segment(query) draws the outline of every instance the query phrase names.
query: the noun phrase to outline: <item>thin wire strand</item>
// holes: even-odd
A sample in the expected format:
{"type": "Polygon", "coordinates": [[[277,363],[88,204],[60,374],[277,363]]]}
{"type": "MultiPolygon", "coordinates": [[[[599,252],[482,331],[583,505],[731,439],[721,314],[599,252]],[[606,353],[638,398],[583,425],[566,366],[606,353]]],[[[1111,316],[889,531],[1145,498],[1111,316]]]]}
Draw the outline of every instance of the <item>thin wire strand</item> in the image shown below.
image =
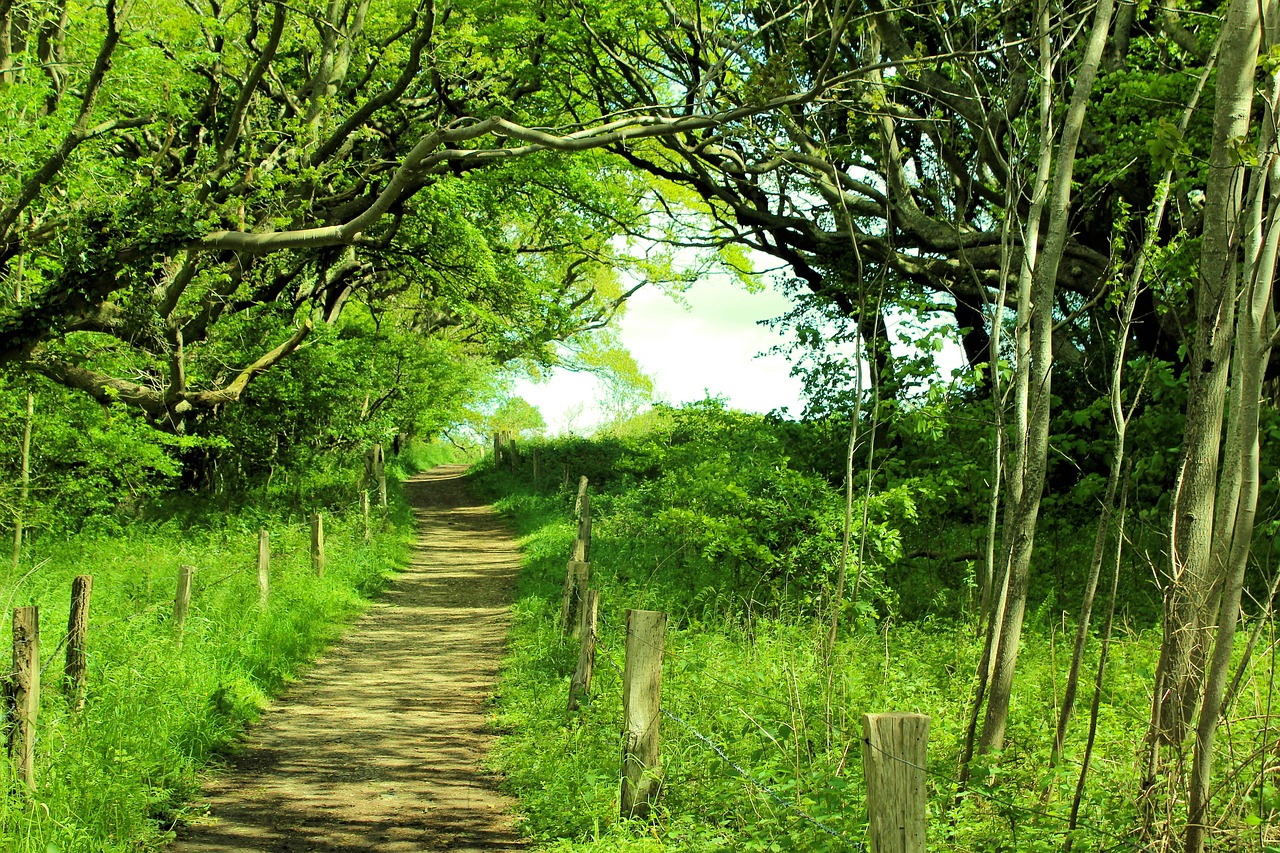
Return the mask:
{"type": "MultiPolygon", "coordinates": [[[[720,746],[677,715],[666,708],[659,707],[660,714],[675,722],[708,747],[726,764],[753,787],[757,789],[786,810],[819,830],[849,846],[852,850],[867,851],[866,845],[856,841],[844,834],[826,825],[789,802],[747,770],[734,761],[720,746]]],[[[624,677],[623,672],[606,648],[598,646],[598,650],[618,674],[620,680],[624,677]]]]}

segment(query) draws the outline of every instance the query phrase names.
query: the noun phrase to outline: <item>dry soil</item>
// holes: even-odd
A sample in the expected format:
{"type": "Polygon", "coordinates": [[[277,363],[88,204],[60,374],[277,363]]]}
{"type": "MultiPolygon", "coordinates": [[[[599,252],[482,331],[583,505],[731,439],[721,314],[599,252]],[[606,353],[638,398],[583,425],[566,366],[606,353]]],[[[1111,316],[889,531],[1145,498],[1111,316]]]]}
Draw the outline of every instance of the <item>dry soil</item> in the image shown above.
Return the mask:
{"type": "Polygon", "coordinates": [[[512,537],[490,508],[469,497],[460,466],[444,466],[413,478],[406,486],[419,526],[411,564],[329,654],[273,705],[251,731],[246,745],[204,787],[210,817],[182,831],[169,853],[303,853],[502,851],[524,849],[510,815],[511,802],[499,793],[495,776],[483,768],[492,737],[487,728],[487,699],[493,692],[509,622],[509,610],[519,559],[512,537]]]}

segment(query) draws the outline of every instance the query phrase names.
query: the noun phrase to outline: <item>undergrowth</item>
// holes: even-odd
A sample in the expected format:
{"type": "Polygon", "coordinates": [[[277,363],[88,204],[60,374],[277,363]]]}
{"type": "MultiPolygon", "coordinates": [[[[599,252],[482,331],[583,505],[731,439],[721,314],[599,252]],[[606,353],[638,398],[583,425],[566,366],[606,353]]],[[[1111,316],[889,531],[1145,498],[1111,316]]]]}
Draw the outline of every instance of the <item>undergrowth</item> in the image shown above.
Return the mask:
{"type": "MultiPolygon", "coordinates": [[[[525,832],[552,851],[828,851],[861,849],[867,833],[861,733],[863,713],[916,712],[931,716],[928,759],[929,850],[946,851],[1062,850],[1085,741],[1092,684],[1082,685],[1080,704],[1060,765],[1049,763],[1052,733],[1071,657],[1074,626],[1046,600],[1028,619],[1004,751],[976,759],[967,791],[956,786],[974,671],[981,648],[973,622],[961,613],[901,619],[892,610],[893,559],[884,559],[864,581],[879,600],[875,608],[845,612],[835,649],[828,651],[829,621],[811,603],[823,580],[774,585],[767,596],[742,583],[744,568],[701,546],[707,529],[689,525],[673,530],[652,513],[655,482],[674,480],[659,464],[638,476],[601,473],[592,498],[591,584],[600,595],[600,646],[592,695],[583,709],[569,714],[565,702],[579,644],[561,637],[557,624],[565,568],[577,529],[572,522],[575,481],[536,484],[503,468],[479,480],[517,528],[525,558],[510,646],[495,707],[502,737],[494,762],[518,799],[525,832]],[[652,821],[620,820],[618,780],[625,611],[630,607],[667,612],[661,730],[664,787],[652,821]]],[[[1138,813],[1134,795],[1160,637],[1155,626],[1119,624],[1111,647],[1092,766],[1073,839],[1077,850],[1133,850],[1138,813]]],[[[740,454],[734,467],[703,473],[699,491],[732,495],[737,469],[756,463],[740,454]]],[[[786,519],[748,513],[731,523],[766,542],[786,519]]],[[[1083,672],[1096,668],[1100,642],[1094,637],[1088,645],[1083,672]]],[[[796,516],[813,517],[827,511],[819,506],[787,506],[796,516]]],[[[1239,727],[1228,735],[1244,746],[1258,735],[1239,727]]]]}

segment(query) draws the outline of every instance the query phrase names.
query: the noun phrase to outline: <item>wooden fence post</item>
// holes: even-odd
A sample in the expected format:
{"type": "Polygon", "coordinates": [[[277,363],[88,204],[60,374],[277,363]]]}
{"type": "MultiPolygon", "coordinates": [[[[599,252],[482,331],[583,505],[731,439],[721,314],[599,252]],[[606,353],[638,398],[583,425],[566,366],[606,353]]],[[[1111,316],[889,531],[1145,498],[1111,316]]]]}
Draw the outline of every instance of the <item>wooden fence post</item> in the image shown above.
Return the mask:
{"type": "Polygon", "coordinates": [[[361,489],[361,510],[363,523],[364,539],[367,543],[371,538],[370,513],[370,500],[368,488],[361,489]]]}
{"type": "Polygon", "coordinates": [[[598,592],[594,590],[587,590],[581,612],[579,631],[581,641],[578,660],[570,685],[568,700],[568,710],[572,712],[577,710],[583,697],[590,694],[592,681],[597,638],[598,610],[598,592]]]}
{"type": "Polygon", "coordinates": [[[38,606],[15,607],[12,621],[13,643],[13,666],[6,690],[8,715],[7,747],[11,765],[27,788],[35,789],[34,759],[35,755],[36,721],[39,704],[39,623],[38,606]]]}
{"type": "Polygon", "coordinates": [[[266,529],[260,529],[258,541],[257,566],[259,594],[259,607],[265,609],[268,603],[270,583],[270,556],[269,533],[266,529]]]}
{"type": "Polygon", "coordinates": [[[175,628],[181,640],[185,620],[189,608],[195,567],[190,565],[182,565],[179,569],[174,608],[174,618],[175,628]]]}
{"type": "Polygon", "coordinates": [[[623,758],[621,772],[621,815],[625,818],[647,818],[659,795],[661,787],[660,731],[662,659],[667,615],[660,611],[628,610],[626,614],[626,643],[623,694],[623,758]]]}
{"type": "Polygon", "coordinates": [[[64,687],[72,710],[78,712],[84,709],[86,699],[87,663],[87,629],[93,578],[89,575],[79,575],[73,579],[71,604],[68,622],[64,674],[64,687]]]}
{"type": "MultiPolygon", "coordinates": [[[[580,525],[581,520],[583,503],[588,487],[588,478],[584,475],[580,476],[574,510],[574,516],[580,525]]],[[[566,464],[566,479],[568,469],[566,464]]]]}
{"type": "Polygon", "coordinates": [[[386,467],[385,453],[382,443],[375,444],[377,482],[379,506],[385,511],[388,507],[388,501],[386,467]]]}
{"type": "Polygon", "coordinates": [[[317,512],[312,516],[311,525],[311,558],[312,566],[317,576],[323,576],[325,560],[324,547],[323,519],[321,513],[317,512]]]}
{"type": "Polygon", "coordinates": [[[568,562],[564,587],[560,619],[561,637],[572,631],[576,636],[578,630],[582,605],[589,581],[589,564],[575,559],[568,562]]]}
{"type": "Polygon", "coordinates": [[[581,544],[581,561],[590,562],[591,531],[590,494],[584,492],[582,496],[581,509],[578,521],[579,525],[577,539],[581,544]]]}
{"type": "Polygon", "coordinates": [[[537,491],[539,483],[540,465],[540,456],[539,449],[536,445],[532,450],[532,458],[533,478],[535,491],[537,491]]]}
{"type": "Polygon", "coordinates": [[[926,756],[930,716],[909,713],[884,713],[863,715],[862,761],[866,785],[868,812],[868,837],[872,853],[926,853],[926,756]]]}

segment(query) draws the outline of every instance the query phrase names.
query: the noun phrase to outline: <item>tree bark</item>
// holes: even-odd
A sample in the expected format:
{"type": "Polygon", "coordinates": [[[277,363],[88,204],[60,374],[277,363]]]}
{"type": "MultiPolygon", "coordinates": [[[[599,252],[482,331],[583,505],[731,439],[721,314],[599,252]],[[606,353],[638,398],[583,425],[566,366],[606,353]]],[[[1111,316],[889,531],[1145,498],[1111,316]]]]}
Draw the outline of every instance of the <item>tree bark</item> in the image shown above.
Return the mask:
{"type": "Polygon", "coordinates": [[[1005,536],[1009,555],[1009,586],[979,748],[984,753],[1001,749],[1006,728],[1030,574],[1032,552],[1047,462],[1053,357],[1052,348],[1053,318],[1052,314],[1058,269],[1066,246],[1072,175],[1086,108],[1106,41],[1114,8],[1114,0],[1101,0],[1096,7],[1088,43],[1076,73],[1076,84],[1064,123],[1056,158],[1045,250],[1034,269],[1030,302],[1028,416],[1014,451],[1014,467],[1021,472],[1021,495],[1012,508],[1005,536]]]}
{"type": "MultiPolygon", "coordinates": [[[[1143,786],[1148,798],[1161,796],[1154,790],[1164,762],[1158,755],[1164,745],[1178,751],[1194,718],[1207,642],[1206,632],[1214,616],[1210,608],[1215,578],[1224,574],[1223,554],[1215,567],[1213,551],[1216,494],[1219,486],[1219,455],[1236,309],[1238,232],[1237,223],[1243,195],[1244,170],[1238,166],[1237,142],[1248,132],[1255,69],[1261,37],[1257,0],[1235,0],[1229,10],[1224,27],[1216,90],[1216,106],[1204,215],[1200,276],[1195,297],[1196,330],[1193,338],[1185,427],[1170,524],[1169,562],[1164,580],[1165,620],[1148,735],[1148,770],[1143,786]]],[[[1154,803],[1147,803],[1148,817],[1153,813],[1154,803]]]]}

